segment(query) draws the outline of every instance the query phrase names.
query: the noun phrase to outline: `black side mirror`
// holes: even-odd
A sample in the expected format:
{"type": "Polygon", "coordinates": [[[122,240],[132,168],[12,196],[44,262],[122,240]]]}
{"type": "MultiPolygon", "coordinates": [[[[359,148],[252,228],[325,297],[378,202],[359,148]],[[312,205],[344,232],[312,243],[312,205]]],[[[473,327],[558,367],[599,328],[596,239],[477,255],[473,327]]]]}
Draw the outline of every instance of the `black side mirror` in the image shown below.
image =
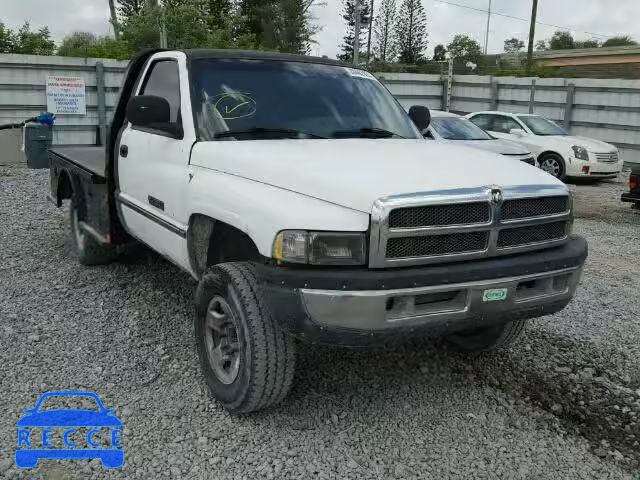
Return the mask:
{"type": "Polygon", "coordinates": [[[151,95],[142,95],[133,97],[128,101],[127,108],[127,119],[135,126],[157,128],[161,128],[161,125],[166,125],[170,124],[170,107],[168,101],[164,98],[151,95]]]}
{"type": "Polygon", "coordinates": [[[429,127],[431,118],[430,111],[426,106],[415,105],[410,107],[408,114],[411,119],[423,135],[427,132],[424,131],[429,127]]]}

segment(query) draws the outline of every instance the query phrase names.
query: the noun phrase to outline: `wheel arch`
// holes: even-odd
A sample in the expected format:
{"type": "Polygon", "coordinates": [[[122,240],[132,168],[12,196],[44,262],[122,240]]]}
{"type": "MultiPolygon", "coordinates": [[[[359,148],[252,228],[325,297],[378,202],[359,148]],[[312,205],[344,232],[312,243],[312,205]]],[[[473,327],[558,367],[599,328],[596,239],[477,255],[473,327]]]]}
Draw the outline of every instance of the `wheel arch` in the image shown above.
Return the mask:
{"type": "Polygon", "coordinates": [[[204,214],[197,213],[190,216],[187,233],[187,246],[190,266],[199,279],[208,267],[224,262],[258,260],[262,257],[255,242],[248,233],[233,225],[204,214]]]}
{"type": "Polygon", "coordinates": [[[62,204],[62,201],[66,199],[71,199],[74,189],[70,174],[66,169],[62,169],[58,177],[56,191],[56,205],[61,208],[62,204]]]}

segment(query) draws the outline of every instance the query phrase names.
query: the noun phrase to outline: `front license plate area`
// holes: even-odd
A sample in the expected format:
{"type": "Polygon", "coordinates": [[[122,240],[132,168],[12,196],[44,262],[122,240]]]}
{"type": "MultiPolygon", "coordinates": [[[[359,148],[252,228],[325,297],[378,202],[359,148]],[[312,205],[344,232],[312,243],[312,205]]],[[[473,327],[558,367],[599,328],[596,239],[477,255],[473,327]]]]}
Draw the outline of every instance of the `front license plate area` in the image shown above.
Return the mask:
{"type": "Polygon", "coordinates": [[[493,289],[487,289],[483,291],[483,302],[492,302],[503,301],[507,299],[508,293],[508,288],[495,288],[493,289]]]}

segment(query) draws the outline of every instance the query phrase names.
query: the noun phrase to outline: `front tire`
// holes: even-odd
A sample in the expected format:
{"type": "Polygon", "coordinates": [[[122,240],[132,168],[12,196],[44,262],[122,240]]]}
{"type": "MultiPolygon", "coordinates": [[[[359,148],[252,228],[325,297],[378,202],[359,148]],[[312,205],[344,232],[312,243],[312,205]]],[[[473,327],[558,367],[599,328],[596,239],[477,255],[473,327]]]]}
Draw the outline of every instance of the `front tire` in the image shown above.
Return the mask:
{"type": "Polygon", "coordinates": [[[563,159],[558,155],[553,153],[549,153],[541,157],[539,161],[541,169],[562,181],[566,178],[566,167],[563,159]]]}
{"type": "Polygon", "coordinates": [[[80,263],[84,265],[97,265],[109,263],[115,259],[116,253],[112,246],[102,245],[80,228],[80,221],[85,219],[84,211],[81,206],[77,198],[72,197],[69,210],[70,220],[71,238],[73,247],[80,263]]]}
{"type": "Polygon", "coordinates": [[[250,264],[237,262],[220,264],[208,269],[203,275],[196,292],[196,307],[195,330],[197,347],[203,373],[208,386],[215,397],[230,413],[247,413],[266,408],[283,401],[292,385],[296,360],[294,340],[279,328],[264,300],[254,269],[250,264]]]}
{"type": "Polygon", "coordinates": [[[522,335],[527,324],[527,320],[515,320],[507,323],[478,329],[468,332],[462,332],[448,336],[446,340],[455,349],[459,351],[470,352],[477,352],[490,351],[509,347],[517,341],[522,335]]]}

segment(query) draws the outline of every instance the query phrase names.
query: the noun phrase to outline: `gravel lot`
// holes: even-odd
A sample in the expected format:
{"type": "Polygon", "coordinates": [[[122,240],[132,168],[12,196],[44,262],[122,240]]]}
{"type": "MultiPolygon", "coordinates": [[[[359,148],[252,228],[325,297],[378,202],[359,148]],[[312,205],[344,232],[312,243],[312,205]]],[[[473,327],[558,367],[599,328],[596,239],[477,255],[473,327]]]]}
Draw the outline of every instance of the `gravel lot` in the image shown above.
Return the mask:
{"type": "Polygon", "coordinates": [[[65,215],[47,202],[48,172],[0,168],[0,368],[0,477],[49,479],[126,477],[251,479],[256,478],[373,478],[493,478],[546,479],[638,478],[640,455],[640,337],[639,214],[617,203],[623,181],[574,186],[579,218],[574,229],[589,239],[591,252],[578,297],[564,312],[532,323],[522,342],[509,351],[489,356],[463,356],[447,352],[438,342],[367,352],[305,347],[301,352],[295,387],[283,406],[246,417],[230,417],[207,393],[196,358],[192,327],[193,279],[149,251],[105,267],[82,267],[72,258],[65,215]],[[16,468],[13,461],[16,435],[15,421],[47,390],[94,390],[124,423],[125,467],[106,471],[98,461],[43,460],[31,472],[16,468]]]}

